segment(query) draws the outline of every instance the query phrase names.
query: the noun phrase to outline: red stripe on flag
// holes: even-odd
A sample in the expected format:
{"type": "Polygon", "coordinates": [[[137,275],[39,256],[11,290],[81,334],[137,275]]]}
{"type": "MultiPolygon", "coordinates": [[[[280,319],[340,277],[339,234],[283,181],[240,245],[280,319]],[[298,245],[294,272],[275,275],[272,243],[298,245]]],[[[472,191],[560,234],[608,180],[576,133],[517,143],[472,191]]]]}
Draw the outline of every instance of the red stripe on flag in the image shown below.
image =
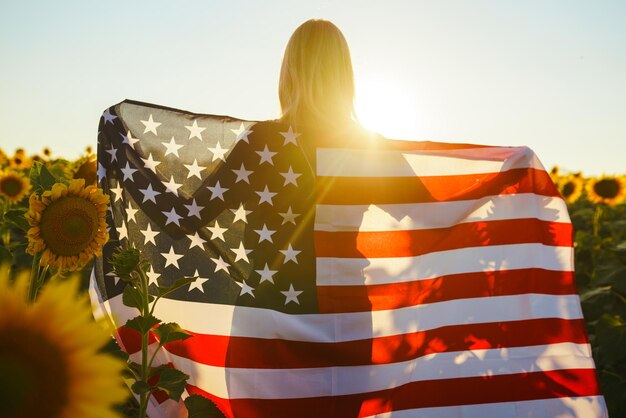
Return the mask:
{"type": "Polygon", "coordinates": [[[574,272],[530,268],[525,269],[477,272],[456,274],[429,279],[387,284],[350,286],[318,286],[318,302],[321,313],[341,313],[386,310],[456,299],[514,295],[531,293],[559,295],[576,294],[574,276],[574,272]]]}
{"type": "Polygon", "coordinates": [[[214,401],[228,417],[264,418],[269,417],[364,417],[398,410],[502,402],[512,402],[539,399],[600,395],[594,369],[567,369],[551,371],[476,377],[444,379],[413,382],[396,388],[373,392],[351,395],[288,399],[226,399],[218,398],[204,391],[200,388],[188,385],[187,389],[190,394],[200,394],[214,401]]]}
{"type": "Polygon", "coordinates": [[[533,193],[546,196],[556,197],[560,196],[549,175],[546,171],[530,168],[510,169],[505,172],[448,176],[374,177],[330,177],[320,176],[316,177],[317,199],[318,204],[354,205],[359,204],[395,204],[435,202],[479,199],[487,196],[504,194],[533,193]]]}
{"type": "Polygon", "coordinates": [[[412,360],[429,354],[458,351],[543,345],[567,342],[582,344],[588,343],[581,319],[571,320],[555,318],[445,326],[430,330],[363,340],[332,343],[321,343],[257,338],[218,336],[197,334],[186,340],[169,343],[164,346],[170,353],[212,366],[233,368],[272,369],[355,366],[375,364],[386,364],[412,360]]]}
{"type": "Polygon", "coordinates": [[[530,218],[528,219],[515,219],[484,222],[463,223],[447,228],[394,231],[339,231],[335,232],[315,231],[314,236],[316,257],[356,258],[409,257],[435,252],[470,247],[530,243],[539,243],[552,246],[570,246],[572,241],[572,225],[568,223],[559,223],[530,218]]]}

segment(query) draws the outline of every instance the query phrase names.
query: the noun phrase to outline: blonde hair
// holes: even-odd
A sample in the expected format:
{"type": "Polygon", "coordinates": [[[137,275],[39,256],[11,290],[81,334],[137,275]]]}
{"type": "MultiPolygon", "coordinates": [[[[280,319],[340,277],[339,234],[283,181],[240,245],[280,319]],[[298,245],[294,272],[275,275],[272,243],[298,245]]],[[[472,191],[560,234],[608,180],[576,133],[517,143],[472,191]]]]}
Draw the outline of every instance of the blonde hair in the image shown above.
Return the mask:
{"type": "Polygon", "coordinates": [[[280,74],[279,93],[283,121],[296,125],[312,126],[320,128],[331,128],[355,120],[354,103],[355,88],[352,64],[348,45],[341,31],[330,21],[318,19],[311,19],[302,24],[295,30],[286,46],[280,74]]]}

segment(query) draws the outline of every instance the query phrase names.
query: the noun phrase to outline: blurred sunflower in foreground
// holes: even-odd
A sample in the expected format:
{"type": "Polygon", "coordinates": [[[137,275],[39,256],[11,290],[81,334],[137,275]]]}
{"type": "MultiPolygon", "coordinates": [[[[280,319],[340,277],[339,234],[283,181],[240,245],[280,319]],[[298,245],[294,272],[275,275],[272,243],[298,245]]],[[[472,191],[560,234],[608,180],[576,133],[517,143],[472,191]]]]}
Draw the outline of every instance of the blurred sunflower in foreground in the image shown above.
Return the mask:
{"type": "Polygon", "coordinates": [[[626,181],[624,177],[610,176],[602,176],[602,177],[589,179],[586,185],[587,196],[593,203],[604,203],[610,206],[616,205],[622,202],[626,199],[626,181]]]}
{"type": "Polygon", "coordinates": [[[95,255],[101,255],[102,247],[107,241],[109,236],[105,217],[110,196],[102,194],[102,190],[93,185],[84,187],[85,179],[71,179],[68,186],[62,183],[55,183],[51,190],[45,191],[39,198],[36,193],[31,194],[29,201],[29,209],[24,216],[29,223],[27,252],[33,255],[41,251],[41,265],[54,267],[59,271],[67,270],[72,271],[79,270],[95,255]]]}
{"type": "Polygon", "coordinates": [[[4,171],[0,171],[0,196],[5,198],[11,203],[17,203],[25,197],[31,188],[30,179],[12,170],[6,170],[4,171]]]}
{"type": "Polygon", "coordinates": [[[119,416],[110,409],[113,405],[124,401],[128,395],[120,375],[125,365],[122,361],[99,351],[109,339],[108,332],[92,319],[88,294],[78,295],[78,275],[65,280],[50,282],[43,290],[36,302],[32,304],[27,303],[28,273],[22,273],[12,285],[6,267],[0,273],[0,365],[0,416],[7,418],[75,418],[111,418],[119,416]]]}
{"type": "Polygon", "coordinates": [[[566,203],[570,204],[574,202],[579,199],[582,194],[584,187],[584,181],[582,177],[577,175],[570,175],[568,176],[559,178],[556,184],[558,189],[566,203]]]}

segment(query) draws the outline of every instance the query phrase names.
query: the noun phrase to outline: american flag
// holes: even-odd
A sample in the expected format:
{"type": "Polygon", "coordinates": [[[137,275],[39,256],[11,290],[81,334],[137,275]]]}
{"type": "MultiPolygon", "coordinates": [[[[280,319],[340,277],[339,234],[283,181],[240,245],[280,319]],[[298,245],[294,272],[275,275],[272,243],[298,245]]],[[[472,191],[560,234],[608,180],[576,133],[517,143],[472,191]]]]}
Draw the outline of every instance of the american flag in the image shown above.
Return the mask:
{"type": "MultiPolygon", "coordinates": [[[[228,417],[438,417],[606,417],[574,282],[572,228],[565,204],[535,154],[529,148],[389,140],[373,135],[316,137],[275,121],[254,122],[223,116],[205,115],[127,100],[103,111],[98,134],[98,182],[112,198],[107,220],[111,237],[92,272],[92,295],[98,315],[111,316],[118,327],[117,338],[123,348],[136,358],[140,349],[138,337],[122,325],[137,312],[121,304],[124,282],[116,278],[108,261],[114,249],[125,241],[134,244],[152,264],[149,274],[151,286],[169,284],[183,276],[199,276],[195,282],[159,301],[154,315],[167,322],[177,322],[195,336],[184,341],[166,344],[157,361],[171,364],[190,375],[186,393],[205,395],[228,417]]],[[[176,416],[180,405],[157,394],[150,405],[151,417],[176,416]]]]}

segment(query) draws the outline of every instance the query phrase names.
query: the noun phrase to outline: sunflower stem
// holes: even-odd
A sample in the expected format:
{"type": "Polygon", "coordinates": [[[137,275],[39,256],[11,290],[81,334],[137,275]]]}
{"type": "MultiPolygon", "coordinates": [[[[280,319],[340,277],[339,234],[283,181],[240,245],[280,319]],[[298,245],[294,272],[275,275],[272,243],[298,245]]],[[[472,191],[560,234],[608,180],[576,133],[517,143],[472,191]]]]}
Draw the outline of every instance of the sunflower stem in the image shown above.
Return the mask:
{"type": "MultiPolygon", "coordinates": [[[[142,316],[147,317],[150,315],[148,285],[148,281],[147,277],[140,267],[135,270],[139,275],[140,280],[139,280],[142,292],[143,299],[142,316]]],[[[146,382],[147,383],[150,366],[148,362],[148,342],[149,330],[142,335],[142,352],[141,375],[141,381],[146,382]]],[[[140,396],[140,407],[139,418],[145,418],[146,416],[147,404],[150,392],[143,392],[140,396]]]]}
{"type": "Polygon", "coordinates": [[[35,301],[37,293],[39,288],[40,264],[41,253],[37,252],[33,257],[31,269],[29,288],[28,298],[29,302],[33,303],[35,301]]]}

